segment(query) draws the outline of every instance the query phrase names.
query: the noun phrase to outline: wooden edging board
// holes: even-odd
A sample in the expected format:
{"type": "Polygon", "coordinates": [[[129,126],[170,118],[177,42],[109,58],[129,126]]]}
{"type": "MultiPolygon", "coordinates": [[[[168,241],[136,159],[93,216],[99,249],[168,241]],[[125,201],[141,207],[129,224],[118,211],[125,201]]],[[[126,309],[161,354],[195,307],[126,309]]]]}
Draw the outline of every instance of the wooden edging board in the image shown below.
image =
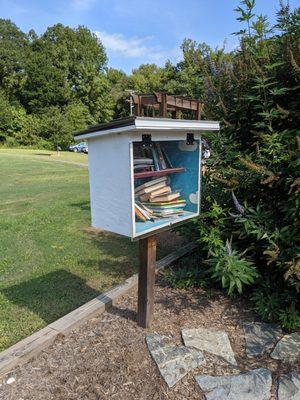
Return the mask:
{"type": "MultiPolygon", "coordinates": [[[[0,376],[5,375],[13,369],[23,364],[30,359],[38,354],[44,349],[51,345],[59,334],[66,334],[75,328],[79,326],[89,319],[97,315],[101,315],[122,296],[138,285],[138,274],[136,274],[125,280],[123,283],[100,295],[71,312],[28,337],[22,340],[0,353],[0,376]]],[[[156,262],[156,271],[161,270],[176,260],[194,250],[197,246],[193,243],[190,243],[156,262]]]]}

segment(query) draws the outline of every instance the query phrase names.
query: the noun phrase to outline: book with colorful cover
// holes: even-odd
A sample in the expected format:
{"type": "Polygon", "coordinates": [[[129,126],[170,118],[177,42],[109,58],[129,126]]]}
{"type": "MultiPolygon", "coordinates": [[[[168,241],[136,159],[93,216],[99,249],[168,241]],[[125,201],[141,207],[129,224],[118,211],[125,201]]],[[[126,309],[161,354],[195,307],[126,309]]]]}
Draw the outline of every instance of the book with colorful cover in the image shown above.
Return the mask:
{"type": "Polygon", "coordinates": [[[139,220],[143,222],[146,222],[148,220],[143,214],[137,206],[135,204],[135,215],[137,218],[139,220]]]}
{"type": "Polygon", "coordinates": [[[182,210],[166,210],[162,211],[155,211],[154,210],[153,215],[157,217],[161,217],[168,216],[168,217],[174,215],[181,215],[185,212],[182,210]]]}
{"type": "Polygon", "coordinates": [[[180,209],[182,209],[186,207],[186,205],[185,203],[179,204],[167,204],[162,206],[155,203],[151,203],[151,204],[152,205],[148,206],[151,211],[156,210],[180,209]]]}
{"type": "MultiPolygon", "coordinates": [[[[179,204],[186,204],[186,203],[185,199],[180,199],[180,198],[178,199],[173,201],[165,202],[156,202],[155,205],[158,206],[170,205],[179,204]]],[[[149,206],[153,205],[153,203],[149,202],[143,202],[144,205],[149,206]]]]}

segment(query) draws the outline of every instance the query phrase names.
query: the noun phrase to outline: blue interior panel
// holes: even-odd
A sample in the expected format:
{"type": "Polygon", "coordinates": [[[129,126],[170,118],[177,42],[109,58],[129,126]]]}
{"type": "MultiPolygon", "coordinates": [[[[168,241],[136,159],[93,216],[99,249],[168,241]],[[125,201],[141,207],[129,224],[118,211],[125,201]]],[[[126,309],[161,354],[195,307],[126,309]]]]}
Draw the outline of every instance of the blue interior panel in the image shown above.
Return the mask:
{"type": "Polygon", "coordinates": [[[164,142],[160,142],[168,155],[173,167],[184,167],[187,171],[180,173],[170,175],[172,191],[181,190],[181,196],[186,200],[187,204],[185,210],[192,212],[197,212],[197,202],[194,200],[197,198],[199,170],[199,141],[195,141],[194,145],[187,145],[185,141],[168,141],[164,142]]]}
{"type": "MultiPolygon", "coordinates": [[[[200,140],[195,140],[194,144],[188,146],[185,141],[160,141],[161,146],[167,155],[169,160],[174,168],[182,167],[186,170],[183,172],[168,175],[170,179],[170,184],[173,191],[179,190],[181,193],[181,197],[186,200],[186,205],[184,214],[176,218],[163,218],[154,221],[136,222],[136,234],[140,234],[145,233],[149,230],[157,227],[158,229],[171,223],[174,224],[189,216],[193,218],[198,211],[198,193],[199,172],[200,140]]],[[[136,181],[135,182],[135,186],[141,185],[147,179],[141,179],[136,181]]]]}

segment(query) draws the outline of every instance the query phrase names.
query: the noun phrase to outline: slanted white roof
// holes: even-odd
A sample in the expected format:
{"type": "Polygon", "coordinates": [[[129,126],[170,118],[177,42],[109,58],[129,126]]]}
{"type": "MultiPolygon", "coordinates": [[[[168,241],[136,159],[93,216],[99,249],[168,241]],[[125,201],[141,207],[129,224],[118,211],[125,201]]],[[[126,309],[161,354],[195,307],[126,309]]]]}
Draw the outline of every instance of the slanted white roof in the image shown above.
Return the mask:
{"type": "Polygon", "coordinates": [[[150,133],[160,131],[172,131],[188,133],[188,132],[213,131],[221,129],[218,121],[195,120],[175,119],[160,118],[140,117],[130,117],[128,118],[118,119],[110,122],[92,126],[85,130],[77,133],[74,136],[76,140],[84,140],[117,133],[123,133],[131,131],[150,133]]]}

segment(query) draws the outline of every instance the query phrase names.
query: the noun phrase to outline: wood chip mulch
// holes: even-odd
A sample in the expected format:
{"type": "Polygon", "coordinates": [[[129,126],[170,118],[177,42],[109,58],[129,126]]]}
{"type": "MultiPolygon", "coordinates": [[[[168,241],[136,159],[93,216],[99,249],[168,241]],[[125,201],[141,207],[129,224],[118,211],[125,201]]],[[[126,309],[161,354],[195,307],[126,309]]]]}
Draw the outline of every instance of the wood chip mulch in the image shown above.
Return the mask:
{"type": "MultiPolygon", "coordinates": [[[[136,325],[136,290],[123,297],[116,305],[103,315],[92,319],[66,336],[58,337],[54,344],[28,363],[14,370],[0,381],[0,400],[102,400],[110,399],[125,400],[204,399],[204,396],[193,377],[198,374],[220,375],[240,372],[260,367],[268,367],[274,375],[273,396],[276,388],[276,378],[283,373],[290,371],[290,367],[267,357],[251,360],[246,357],[242,323],[257,320],[247,305],[241,301],[233,302],[221,293],[195,289],[181,290],[168,288],[158,281],[155,291],[155,313],[152,327],[148,331],[170,336],[175,344],[182,344],[180,332],[184,328],[196,328],[200,326],[224,330],[228,333],[239,367],[230,367],[217,358],[206,353],[207,364],[191,372],[170,390],[159,374],[146,346],[145,337],[147,331],[136,325]],[[15,382],[9,385],[5,383],[9,377],[15,377],[15,382]]],[[[295,366],[293,370],[300,370],[299,366],[295,366]]]]}

